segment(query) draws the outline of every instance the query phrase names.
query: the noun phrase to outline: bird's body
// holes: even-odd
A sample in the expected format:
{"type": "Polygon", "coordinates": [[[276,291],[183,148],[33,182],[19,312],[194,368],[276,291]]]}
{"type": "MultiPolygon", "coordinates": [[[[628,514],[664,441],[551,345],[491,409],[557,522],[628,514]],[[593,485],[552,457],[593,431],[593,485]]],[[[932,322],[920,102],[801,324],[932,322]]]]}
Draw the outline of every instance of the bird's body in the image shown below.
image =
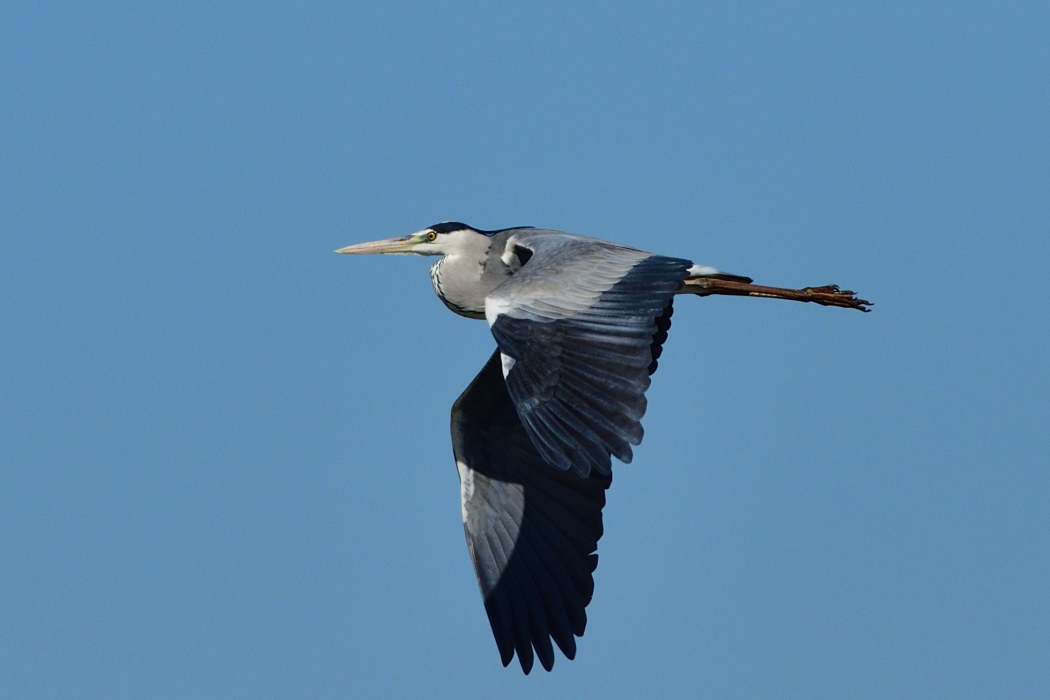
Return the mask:
{"type": "MultiPolygon", "coordinates": [[[[626,268],[649,254],[602,240],[564,232],[521,227],[479,233],[474,230],[452,230],[445,234],[449,239],[443,243],[447,252],[431,266],[430,275],[436,294],[453,312],[469,318],[482,319],[486,317],[485,302],[489,295],[520,271],[539,246],[547,253],[552,247],[571,248],[571,255],[562,255],[544,270],[545,275],[569,276],[590,271],[591,263],[603,259],[620,261],[620,268],[626,268]]],[[[466,226],[454,223],[434,225],[439,229],[466,226]]]]}
{"type": "Polygon", "coordinates": [[[675,294],[767,296],[862,309],[868,303],[834,287],[790,290],[752,285],[751,279],[696,265],[689,260],[657,255],[586,236],[530,227],[485,231],[449,221],[405,237],[343,248],[340,253],[406,253],[442,256],[429,271],[436,293],[449,309],[464,317],[487,320],[499,348],[452,408],[452,443],[461,485],[462,515],[469,549],[504,666],[517,654],[526,674],[532,667],[534,652],[548,671],[554,663],[552,639],[570,659],[575,656],[575,636],[582,636],[593,585],[597,543],[603,531],[601,512],[611,480],[611,456],[628,463],[641,440],[647,390],[669,328],[675,294]]]}

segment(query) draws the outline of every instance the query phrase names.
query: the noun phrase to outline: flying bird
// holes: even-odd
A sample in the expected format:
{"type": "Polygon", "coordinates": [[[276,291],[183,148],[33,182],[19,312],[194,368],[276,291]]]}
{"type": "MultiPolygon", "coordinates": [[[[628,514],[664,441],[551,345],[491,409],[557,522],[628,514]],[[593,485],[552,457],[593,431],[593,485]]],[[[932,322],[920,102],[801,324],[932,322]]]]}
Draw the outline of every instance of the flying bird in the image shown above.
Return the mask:
{"type": "Polygon", "coordinates": [[[611,483],[611,457],[628,464],[644,433],[640,422],[646,409],[646,393],[668,334],[675,295],[737,295],[785,299],[868,311],[871,303],[833,285],[795,290],[755,285],[750,278],[573,233],[525,227],[485,231],[457,222],[444,222],[403,237],[347,246],[336,253],[441,256],[429,270],[435,292],[446,306],[459,315],[488,322],[498,348],[452,407],[451,418],[452,447],[460,481],[462,517],[468,546],[492,630],[504,667],[517,655],[523,672],[529,673],[536,657],[549,672],[555,661],[552,640],[570,660],[586,627],[586,608],[592,598],[605,495],[611,483]]]}

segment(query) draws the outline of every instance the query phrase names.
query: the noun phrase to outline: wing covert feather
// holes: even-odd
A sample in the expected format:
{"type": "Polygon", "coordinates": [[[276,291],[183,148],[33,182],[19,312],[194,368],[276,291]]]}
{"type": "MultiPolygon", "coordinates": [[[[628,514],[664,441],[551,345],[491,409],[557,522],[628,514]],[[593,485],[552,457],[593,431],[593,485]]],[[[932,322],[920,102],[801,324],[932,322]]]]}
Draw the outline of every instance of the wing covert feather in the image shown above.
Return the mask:
{"type": "Polygon", "coordinates": [[[501,351],[508,391],[526,430],[545,461],[556,468],[587,476],[593,470],[609,474],[612,455],[627,463],[633,459],[632,445],[639,445],[643,435],[640,421],[646,410],[646,393],[670,325],[673,297],[687,276],[692,261],[653,255],[587,237],[544,231],[528,231],[516,234],[512,244],[533,250],[528,262],[486,298],[486,316],[501,351]]]}

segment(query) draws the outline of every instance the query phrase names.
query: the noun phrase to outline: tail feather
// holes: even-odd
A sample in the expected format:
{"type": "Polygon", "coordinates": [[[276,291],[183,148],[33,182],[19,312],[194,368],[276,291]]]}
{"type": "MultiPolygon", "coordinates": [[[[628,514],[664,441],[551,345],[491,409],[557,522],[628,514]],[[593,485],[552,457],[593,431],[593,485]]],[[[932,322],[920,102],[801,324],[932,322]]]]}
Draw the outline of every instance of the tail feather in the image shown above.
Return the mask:
{"type": "Polygon", "coordinates": [[[694,265],[687,270],[688,275],[687,279],[696,279],[700,278],[707,279],[712,279],[749,284],[753,282],[752,278],[745,276],[724,272],[713,267],[707,266],[694,265]]]}

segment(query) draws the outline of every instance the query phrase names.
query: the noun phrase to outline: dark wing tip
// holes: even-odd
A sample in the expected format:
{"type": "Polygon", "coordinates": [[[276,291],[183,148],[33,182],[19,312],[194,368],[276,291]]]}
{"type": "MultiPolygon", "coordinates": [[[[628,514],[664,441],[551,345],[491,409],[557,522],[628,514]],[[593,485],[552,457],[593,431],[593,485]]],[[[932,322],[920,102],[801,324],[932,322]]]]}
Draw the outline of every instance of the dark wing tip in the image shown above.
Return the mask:
{"type": "Polygon", "coordinates": [[[602,511],[612,476],[594,471],[587,478],[570,471],[562,471],[545,461],[525,430],[503,379],[501,357],[498,350],[452,408],[452,432],[455,457],[472,475],[473,490],[463,502],[467,517],[464,527],[492,631],[504,668],[517,654],[523,673],[531,673],[536,661],[549,672],[556,662],[555,644],[569,660],[576,656],[576,636],[582,636],[586,625],[586,609],[593,595],[598,541],[603,534],[602,511]]]}
{"type": "Polygon", "coordinates": [[[553,648],[549,637],[546,633],[542,635],[534,637],[534,643],[536,655],[545,671],[550,672],[553,667],[555,659],[553,648]]]}

